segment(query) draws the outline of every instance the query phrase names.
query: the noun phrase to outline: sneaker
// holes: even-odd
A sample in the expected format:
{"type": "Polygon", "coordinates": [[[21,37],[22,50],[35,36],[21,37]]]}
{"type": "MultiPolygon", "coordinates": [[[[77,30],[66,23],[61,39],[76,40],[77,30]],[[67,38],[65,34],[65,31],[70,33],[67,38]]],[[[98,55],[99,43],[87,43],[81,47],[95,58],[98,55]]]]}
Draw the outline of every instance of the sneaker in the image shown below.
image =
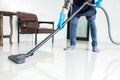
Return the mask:
{"type": "Polygon", "coordinates": [[[74,50],[75,49],[75,45],[71,45],[65,48],[63,49],[66,50],[74,50]]]}
{"type": "Polygon", "coordinates": [[[93,47],[92,50],[94,52],[99,52],[99,49],[97,47],[93,47]]]}

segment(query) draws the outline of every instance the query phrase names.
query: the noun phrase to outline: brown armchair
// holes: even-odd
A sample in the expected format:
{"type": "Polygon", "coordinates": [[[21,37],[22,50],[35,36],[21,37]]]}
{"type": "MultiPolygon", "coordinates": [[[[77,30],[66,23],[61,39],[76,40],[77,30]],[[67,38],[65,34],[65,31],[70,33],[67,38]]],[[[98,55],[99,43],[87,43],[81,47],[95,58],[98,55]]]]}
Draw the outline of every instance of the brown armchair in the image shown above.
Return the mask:
{"type": "MultiPolygon", "coordinates": [[[[38,21],[37,16],[35,14],[23,12],[17,12],[18,22],[18,44],[20,40],[20,33],[23,34],[35,34],[35,46],[37,43],[37,34],[42,33],[40,34],[47,33],[52,33],[54,30],[54,21],[38,21]],[[52,25],[52,28],[41,28],[41,24],[48,24],[52,25]]],[[[53,35],[52,42],[53,44],[54,41],[54,37],[53,35]]]]}

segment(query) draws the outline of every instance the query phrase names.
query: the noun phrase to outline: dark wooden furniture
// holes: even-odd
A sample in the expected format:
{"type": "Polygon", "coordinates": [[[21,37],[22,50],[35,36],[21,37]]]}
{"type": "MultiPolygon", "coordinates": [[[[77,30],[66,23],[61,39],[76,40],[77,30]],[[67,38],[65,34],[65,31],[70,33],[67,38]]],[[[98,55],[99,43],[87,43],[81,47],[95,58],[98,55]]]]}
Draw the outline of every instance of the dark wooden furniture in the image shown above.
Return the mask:
{"type": "MultiPolygon", "coordinates": [[[[22,12],[18,11],[17,13],[18,21],[18,44],[20,40],[20,34],[35,34],[35,46],[37,43],[37,34],[41,34],[40,33],[42,34],[45,33],[43,34],[48,33],[52,33],[54,30],[54,21],[38,21],[37,15],[33,14],[34,13],[30,13],[22,12]],[[41,24],[48,24],[52,25],[52,28],[41,28],[41,24]]],[[[54,41],[54,36],[52,39],[52,44],[54,41]]]]}
{"type": "Polygon", "coordinates": [[[12,26],[13,16],[17,14],[16,13],[8,11],[0,11],[0,46],[3,46],[3,38],[9,38],[9,41],[11,45],[12,43],[12,32],[13,24],[12,26]],[[9,17],[9,21],[11,22],[9,22],[10,26],[10,31],[9,35],[4,35],[3,32],[3,16],[8,16],[9,17]]]}

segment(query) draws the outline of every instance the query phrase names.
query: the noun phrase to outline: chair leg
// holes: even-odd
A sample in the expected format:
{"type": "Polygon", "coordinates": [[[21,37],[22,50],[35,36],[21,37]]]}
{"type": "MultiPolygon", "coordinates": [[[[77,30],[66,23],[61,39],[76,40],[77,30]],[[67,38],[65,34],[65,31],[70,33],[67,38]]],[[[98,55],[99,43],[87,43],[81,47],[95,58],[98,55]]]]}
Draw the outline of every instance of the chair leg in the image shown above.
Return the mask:
{"type": "Polygon", "coordinates": [[[20,40],[20,35],[18,31],[18,44],[20,40]]]}
{"type": "MultiPolygon", "coordinates": [[[[18,44],[20,40],[20,37],[19,26],[17,27],[18,31],[18,44]]],[[[19,25],[18,22],[17,24],[19,25]]]]}
{"type": "MultiPolygon", "coordinates": [[[[52,36],[52,47],[54,43],[54,36],[52,36]]],[[[53,31],[54,29],[54,21],[53,23],[53,31]]]]}
{"type": "Polygon", "coordinates": [[[37,43],[37,33],[35,33],[35,46],[37,43]]]}
{"type": "Polygon", "coordinates": [[[52,45],[54,42],[54,35],[52,38],[52,45]]]}
{"type": "Polygon", "coordinates": [[[54,36],[52,36],[52,48],[54,44],[54,36]]]}

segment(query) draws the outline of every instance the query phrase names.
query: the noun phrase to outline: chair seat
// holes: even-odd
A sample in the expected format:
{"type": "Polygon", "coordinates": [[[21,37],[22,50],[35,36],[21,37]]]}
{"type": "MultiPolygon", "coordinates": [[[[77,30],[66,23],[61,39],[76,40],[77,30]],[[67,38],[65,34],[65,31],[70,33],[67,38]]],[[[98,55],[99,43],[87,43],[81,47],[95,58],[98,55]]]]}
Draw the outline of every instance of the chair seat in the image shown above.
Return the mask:
{"type": "MultiPolygon", "coordinates": [[[[21,32],[21,34],[32,34],[36,32],[35,29],[36,28],[25,27],[27,28],[21,29],[23,30],[19,32],[21,32]]],[[[42,28],[38,28],[37,31],[37,33],[50,33],[54,32],[54,29],[42,28]]]]}
{"type": "Polygon", "coordinates": [[[38,30],[37,28],[37,33],[49,33],[54,32],[54,29],[43,28],[39,28],[38,30]]]}
{"type": "Polygon", "coordinates": [[[20,32],[22,34],[31,34],[35,33],[35,28],[31,27],[25,27],[21,29],[20,32]]]}

